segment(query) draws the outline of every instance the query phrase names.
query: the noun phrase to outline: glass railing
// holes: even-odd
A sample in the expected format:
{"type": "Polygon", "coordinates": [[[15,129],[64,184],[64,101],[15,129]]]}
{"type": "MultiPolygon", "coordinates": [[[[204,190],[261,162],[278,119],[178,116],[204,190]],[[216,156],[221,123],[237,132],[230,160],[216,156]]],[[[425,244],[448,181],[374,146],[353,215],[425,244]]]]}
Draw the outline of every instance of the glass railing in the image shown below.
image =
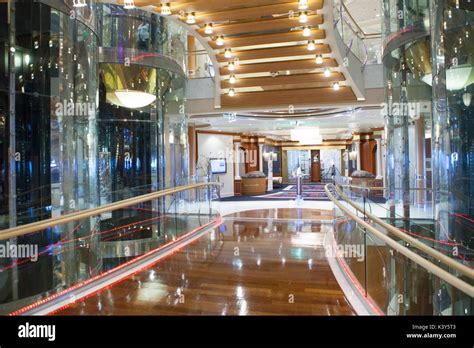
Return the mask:
{"type": "Polygon", "coordinates": [[[352,52],[362,64],[364,66],[368,64],[379,64],[380,52],[379,48],[381,44],[381,33],[367,34],[361,29],[348,11],[342,0],[334,0],[334,26],[348,51],[352,52]]]}
{"type": "MultiPolygon", "coordinates": [[[[339,184],[337,188],[331,184],[331,197],[335,205],[334,236],[333,247],[337,252],[338,261],[342,265],[347,277],[374,312],[383,315],[472,315],[474,287],[472,263],[455,256],[452,252],[454,245],[435,238],[432,227],[413,220],[407,227],[403,220],[395,219],[395,223],[389,220],[377,220],[373,212],[383,207],[382,203],[373,202],[369,190],[339,184]],[[386,226],[383,221],[394,223],[386,226]]],[[[456,254],[466,256],[466,249],[456,254]]]]}
{"type": "MultiPolygon", "coordinates": [[[[468,216],[461,214],[452,217],[453,223],[450,230],[434,217],[432,201],[433,189],[412,188],[406,192],[406,202],[390,200],[385,198],[388,194],[384,194],[385,188],[357,186],[357,185],[344,184],[340,181],[338,187],[351,201],[361,208],[362,212],[374,215],[382,219],[387,223],[397,228],[408,235],[415,238],[430,247],[450,257],[455,260],[471,267],[474,266],[474,254],[471,233],[459,233],[459,229],[465,231],[474,229],[474,221],[468,216]]],[[[395,195],[391,196],[403,197],[401,189],[395,189],[395,195]]]]}
{"type": "Polygon", "coordinates": [[[0,261],[0,314],[20,314],[61,298],[73,300],[77,295],[73,292],[122,271],[126,267],[139,265],[146,259],[194,234],[219,222],[219,214],[212,209],[212,200],[218,197],[220,184],[208,182],[196,183],[197,178],[192,178],[183,186],[165,189],[126,199],[86,210],[75,212],[11,229],[0,231],[0,250],[6,251],[0,261]]]}

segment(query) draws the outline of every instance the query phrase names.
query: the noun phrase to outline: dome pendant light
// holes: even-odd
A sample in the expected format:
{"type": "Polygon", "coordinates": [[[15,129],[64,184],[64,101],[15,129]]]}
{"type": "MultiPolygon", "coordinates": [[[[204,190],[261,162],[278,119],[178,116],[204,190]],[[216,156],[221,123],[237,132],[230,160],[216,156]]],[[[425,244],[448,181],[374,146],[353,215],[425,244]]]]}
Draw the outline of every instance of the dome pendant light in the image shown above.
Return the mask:
{"type": "Polygon", "coordinates": [[[216,45],[219,46],[223,46],[224,44],[224,40],[223,36],[218,36],[216,40],[216,45]]]}
{"type": "Polygon", "coordinates": [[[192,13],[188,13],[187,16],[186,23],[192,25],[192,24],[196,24],[195,12],[190,12],[192,13]]]}
{"type": "Polygon", "coordinates": [[[230,48],[226,49],[225,48],[224,57],[228,59],[232,58],[232,52],[230,48]]]}
{"type": "Polygon", "coordinates": [[[205,27],[205,31],[204,29],[205,34],[210,35],[214,33],[213,26],[212,24],[206,24],[205,27]]]}
{"type": "Polygon", "coordinates": [[[171,15],[171,10],[170,3],[166,3],[161,5],[161,15],[163,16],[167,16],[171,15]]]}

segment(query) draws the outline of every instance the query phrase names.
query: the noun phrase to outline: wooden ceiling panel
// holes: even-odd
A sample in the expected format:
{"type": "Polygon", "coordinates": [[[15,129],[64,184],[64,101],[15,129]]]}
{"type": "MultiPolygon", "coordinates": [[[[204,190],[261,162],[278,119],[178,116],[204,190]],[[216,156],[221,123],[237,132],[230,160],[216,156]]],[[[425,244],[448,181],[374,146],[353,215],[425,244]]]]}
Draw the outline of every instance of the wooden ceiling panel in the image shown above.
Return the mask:
{"type": "Polygon", "coordinates": [[[272,86],[280,86],[284,87],[286,85],[324,83],[332,83],[338,81],[344,81],[345,77],[342,73],[336,72],[327,77],[322,73],[305,74],[291,75],[285,75],[274,77],[265,77],[251,78],[237,79],[236,83],[232,84],[227,80],[221,82],[221,86],[223,89],[236,88],[243,88],[259,86],[263,87],[272,86]]]}
{"type": "MultiPolygon", "coordinates": [[[[207,36],[209,37],[219,35],[229,36],[230,35],[243,35],[251,33],[293,28],[302,26],[304,25],[299,22],[297,17],[291,18],[284,17],[280,19],[275,19],[246,22],[236,24],[213,26],[214,34],[207,34],[204,32],[204,28],[199,29],[198,31],[201,36],[207,36]]],[[[315,27],[323,24],[323,19],[322,15],[312,15],[308,17],[308,22],[304,26],[315,27]]]]}
{"type": "Polygon", "coordinates": [[[350,87],[342,87],[337,91],[331,88],[298,89],[245,93],[237,94],[233,97],[226,95],[221,96],[222,108],[235,108],[244,107],[248,108],[259,107],[268,107],[273,109],[280,108],[286,108],[290,105],[329,104],[334,104],[344,102],[355,102],[357,99],[350,87]]]}
{"type": "Polygon", "coordinates": [[[240,74],[248,74],[270,72],[286,71],[303,70],[310,70],[329,67],[333,68],[338,66],[336,60],[329,58],[323,59],[323,64],[317,65],[314,59],[305,60],[287,61],[268,63],[251,64],[247,65],[241,65],[237,66],[235,71],[229,71],[227,67],[220,68],[220,72],[222,76],[233,74],[237,75],[240,74]]]}
{"type": "MultiPolygon", "coordinates": [[[[207,23],[223,24],[241,20],[245,21],[262,19],[263,18],[270,18],[276,16],[287,16],[291,10],[298,14],[298,8],[296,0],[288,3],[276,4],[231,10],[227,11],[207,13],[196,13],[196,22],[201,25],[207,23]]],[[[311,6],[311,10],[317,10],[322,8],[322,1],[314,1],[311,6]]]]}
{"type": "MultiPolygon", "coordinates": [[[[323,54],[327,54],[331,53],[331,49],[329,45],[325,44],[316,44],[316,50],[310,52],[307,48],[307,45],[302,45],[279,47],[259,49],[257,50],[249,50],[233,52],[233,58],[237,58],[241,61],[263,59],[268,59],[282,57],[289,57],[311,55],[323,54]]],[[[230,59],[225,58],[223,53],[219,53],[217,57],[218,62],[226,62],[230,59]]]]}
{"type": "Polygon", "coordinates": [[[294,42],[298,42],[310,40],[320,40],[325,39],[325,31],[320,29],[313,29],[310,37],[303,37],[301,29],[294,32],[273,34],[257,35],[248,36],[233,38],[229,38],[225,39],[225,43],[223,46],[219,46],[214,42],[210,42],[210,46],[214,49],[247,47],[250,46],[265,45],[281,43],[294,42]]]}

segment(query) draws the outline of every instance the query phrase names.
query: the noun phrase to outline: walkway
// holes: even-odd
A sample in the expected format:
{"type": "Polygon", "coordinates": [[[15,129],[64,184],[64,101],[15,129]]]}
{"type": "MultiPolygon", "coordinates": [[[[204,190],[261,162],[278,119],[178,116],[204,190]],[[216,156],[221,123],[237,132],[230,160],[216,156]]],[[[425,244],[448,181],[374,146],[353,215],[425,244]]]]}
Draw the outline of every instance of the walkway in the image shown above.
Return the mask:
{"type": "Polygon", "coordinates": [[[208,233],[192,244],[146,270],[65,309],[55,314],[62,315],[291,315],[355,315],[336,281],[327,262],[322,244],[324,235],[321,231],[324,224],[332,219],[332,213],[327,210],[303,209],[266,209],[232,214],[225,217],[224,224],[219,228],[208,233]]]}

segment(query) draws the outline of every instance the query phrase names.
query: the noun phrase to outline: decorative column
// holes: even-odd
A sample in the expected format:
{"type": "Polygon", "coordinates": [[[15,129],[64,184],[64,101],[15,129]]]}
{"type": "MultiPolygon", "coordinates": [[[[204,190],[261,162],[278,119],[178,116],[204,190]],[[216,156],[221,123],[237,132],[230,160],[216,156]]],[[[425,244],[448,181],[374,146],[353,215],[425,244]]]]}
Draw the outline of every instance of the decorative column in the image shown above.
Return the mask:
{"type": "Polygon", "coordinates": [[[354,141],[356,156],[357,154],[356,163],[356,170],[361,170],[361,144],[360,140],[355,140],[357,141],[354,141]]]}
{"type": "Polygon", "coordinates": [[[264,144],[259,143],[259,171],[262,172],[263,172],[263,150],[264,144]]]}
{"type": "Polygon", "coordinates": [[[235,180],[239,180],[241,179],[240,174],[240,165],[241,161],[240,156],[240,142],[234,142],[234,157],[235,175],[235,180]]]}

